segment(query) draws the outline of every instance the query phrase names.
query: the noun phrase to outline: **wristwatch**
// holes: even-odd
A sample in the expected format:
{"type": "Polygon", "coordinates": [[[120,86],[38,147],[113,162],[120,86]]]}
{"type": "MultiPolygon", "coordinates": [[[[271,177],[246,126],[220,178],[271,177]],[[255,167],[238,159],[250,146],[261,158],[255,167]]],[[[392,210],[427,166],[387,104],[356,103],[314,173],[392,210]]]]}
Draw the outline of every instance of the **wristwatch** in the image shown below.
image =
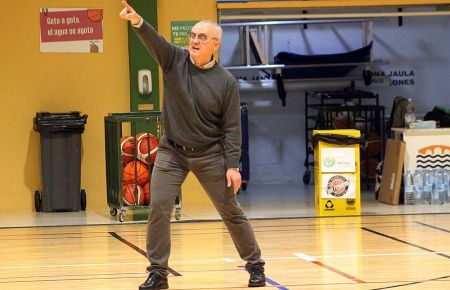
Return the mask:
{"type": "Polygon", "coordinates": [[[240,172],[240,168],[227,168],[233,170],[234,170],[238,172],[240,172]]]}

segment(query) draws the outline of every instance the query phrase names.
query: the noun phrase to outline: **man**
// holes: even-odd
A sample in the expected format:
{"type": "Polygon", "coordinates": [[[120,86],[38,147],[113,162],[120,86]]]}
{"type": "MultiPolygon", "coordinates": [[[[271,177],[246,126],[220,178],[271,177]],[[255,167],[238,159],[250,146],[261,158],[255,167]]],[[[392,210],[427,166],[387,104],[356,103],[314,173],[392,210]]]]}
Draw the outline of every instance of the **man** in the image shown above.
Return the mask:
{"type": "Polygon", "coordinates": [[[164,134],[160,141],[158,153],[152,174],[151,187],[152,196],[147,231],[147,252],[150,263],[148,279],[138,288],[142,290],[168,288],[167,271],[170,252],[170,220],[175,200],[188,173],[192,171],[203,187],[221,216],[226,225],[240,257],[247,262],[245,267],[250,274],[249,287],[265,287],[264,262],[252,228],[236,199],[236,194],[241,184],[241,177],[239,171],[239,164],[241,144],[240,103],[237,83],[231,74],[213,59],[213,55],[219,48],[221,43],[222,29],[213,21],[201,21],[194,26],[189,34],[190,41],[188,50],[170,44],[129,5],[123,0],[124,9],[120,13],[120,17],[131,22],[138,36],[151,55],[162,68],[164,83],[164,98],[162,116],[164,134]]]}

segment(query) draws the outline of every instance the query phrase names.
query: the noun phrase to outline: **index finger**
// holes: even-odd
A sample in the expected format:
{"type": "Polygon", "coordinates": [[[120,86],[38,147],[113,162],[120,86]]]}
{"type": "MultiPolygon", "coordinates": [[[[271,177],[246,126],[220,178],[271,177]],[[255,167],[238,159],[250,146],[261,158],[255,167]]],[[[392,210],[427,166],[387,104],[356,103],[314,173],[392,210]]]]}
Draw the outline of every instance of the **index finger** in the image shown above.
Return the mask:
{"type": "Polygon", "coordinates": [[[128,10],[129,11],[133,11],[133,8],[126,2],[128,1],[122,1],[122,3],[128,10]]]}
{"type": "Polygon", "coordinates": [[[240,182],[237,180],[233,182],[234,191],[235,195],[239,190],[240,186],[240,182]]]}
{"type": "Polygon", "coordinates": [[[237,186],[235,186],[234,189],[234,194],[237,194],[238,190],[239,192],[239,187],[237,186]]]}

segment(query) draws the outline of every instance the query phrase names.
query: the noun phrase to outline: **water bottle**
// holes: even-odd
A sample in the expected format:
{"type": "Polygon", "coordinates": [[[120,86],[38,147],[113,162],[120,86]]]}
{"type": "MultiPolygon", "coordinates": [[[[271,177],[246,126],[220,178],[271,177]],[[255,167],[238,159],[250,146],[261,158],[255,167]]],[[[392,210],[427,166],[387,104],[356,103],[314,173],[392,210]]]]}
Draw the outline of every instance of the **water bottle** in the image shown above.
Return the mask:
{"type": "Polygon", "coordinates": [[[405,125],[406,128],[411,128],[413,123],[416,121],[415,110],[415,108],[413,102],[411,98],[408,98],[408,102],[405,109],[405,113],[404,117],[405,125]]]}
{"type": "Polygon", "coordinates": [[[447,198],[446,182],[444,174],[443,174],[442,170],[437,169],[435,170],[434,179],[434,185],[433,199],[433,203],[439,204],[443,204],[446,202],[447,198]]]}
{"type": "Polygon", "coordinates": [[[427,204],[431,204],[432,202],[432,194],[433,180],[431,172],[427,170],[426,169],[423,175],[423,193],[422,198],[424,203],[427,204]]]}
{"type": "Polygon", "coordinates": [[[431,173],[432,177],[432,186],[431,203],[434,204],[438,204],[439,202],[439,197],[437,189],[438,187],[438,176],[439,172],[437,169],[433,169],[431,173]]]}
{"type": "Polygon", "coordinates": [[[407,205],[411,205],[415,203],[414,192],[414,185],[413,176],[409,170],[408,170],[405,176],[404,177],[404,204],[407,205]]]}
{"type": "Polygon", "coordinates": [[[444,185],[445,189],[444,189],[446,193],[445,200],[444,202],[450,202],[450,174],[449,176],[450,171],[443,169],[442,172],[444,185]]]}
{"type": "Polygon", "coordinates": [[[415,204],[419,204],[423,203],[423,198],[422,200],[423,192],[423,174],[422,170],[418,169],[417,168],[414,172],[413,178],[414,190],[414,194],[415,204]]]}

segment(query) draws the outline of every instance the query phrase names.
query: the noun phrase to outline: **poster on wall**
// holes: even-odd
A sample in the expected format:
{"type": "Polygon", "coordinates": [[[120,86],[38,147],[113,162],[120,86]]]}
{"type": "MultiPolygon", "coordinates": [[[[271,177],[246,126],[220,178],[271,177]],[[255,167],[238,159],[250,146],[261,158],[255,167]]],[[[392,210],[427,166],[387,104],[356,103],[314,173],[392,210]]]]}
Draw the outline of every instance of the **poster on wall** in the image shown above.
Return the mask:
{"type": "Polygon", "coordinates": [[[189,41],[188,32],[190,32],[194,24],[198,22],[199,21],[172,21],[171,24],[171,43],[177,45],[177,46],[186,47],[189,45],[189,41]]]}
{"type": "Polygon", "coordinates": [[[103,9],[89,8],[40,8],[40,52],[73,53],[103,53],[103,9]]]}

